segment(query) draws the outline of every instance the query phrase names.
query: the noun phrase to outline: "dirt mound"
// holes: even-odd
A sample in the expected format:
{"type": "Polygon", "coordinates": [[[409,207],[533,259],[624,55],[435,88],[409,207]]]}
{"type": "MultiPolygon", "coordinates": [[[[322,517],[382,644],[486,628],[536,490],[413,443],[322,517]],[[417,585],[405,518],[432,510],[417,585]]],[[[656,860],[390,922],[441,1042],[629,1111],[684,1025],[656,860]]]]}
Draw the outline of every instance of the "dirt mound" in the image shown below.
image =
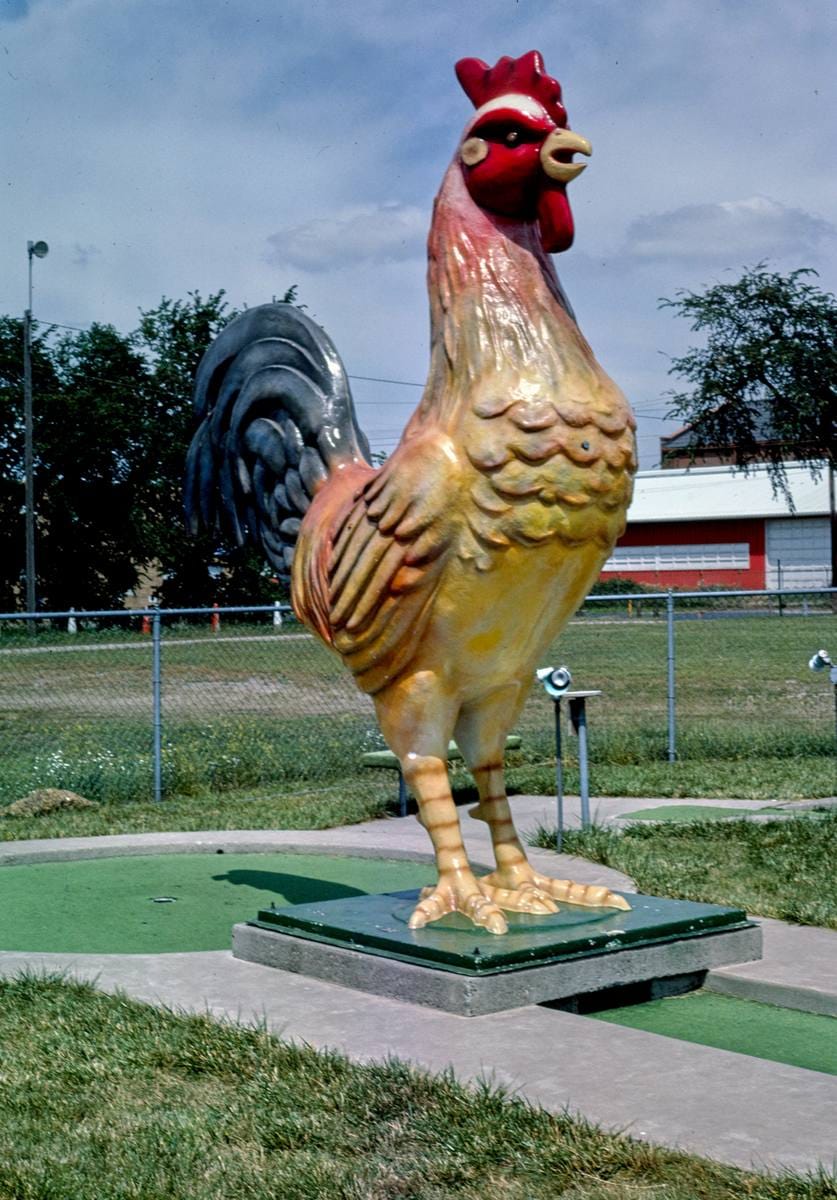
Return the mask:
{"type": "Polygon", "coordinates": [[[100,807],[97,803],[69,790],[54,788],[41,788],[33,791],[5,808],[0,814],[5,817],[22,816],[45,815],[59,810],[96,808],[100,807]]]}

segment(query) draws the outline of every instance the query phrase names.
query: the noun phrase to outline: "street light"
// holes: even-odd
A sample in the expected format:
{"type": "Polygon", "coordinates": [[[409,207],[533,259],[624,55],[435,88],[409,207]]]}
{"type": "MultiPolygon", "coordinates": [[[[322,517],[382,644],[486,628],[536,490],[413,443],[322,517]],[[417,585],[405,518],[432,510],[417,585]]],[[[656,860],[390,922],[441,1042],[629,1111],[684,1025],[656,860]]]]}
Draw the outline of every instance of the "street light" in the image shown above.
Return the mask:
{"type": "MultiPolygon", "coordinates": [[[[32,366],[31,361],[32,301],[32,257],[43,258],[48,254],[49,247],[45,241],[31,241],[27,241],[28,266],[28,306],[24,315],[24,353],[25,493],[26,584],[26,609],[33,614],[36,610],[35,535],[34,494],[32,366]]],[[[30,630],[35,631],[34,621],[30,630]]]]}

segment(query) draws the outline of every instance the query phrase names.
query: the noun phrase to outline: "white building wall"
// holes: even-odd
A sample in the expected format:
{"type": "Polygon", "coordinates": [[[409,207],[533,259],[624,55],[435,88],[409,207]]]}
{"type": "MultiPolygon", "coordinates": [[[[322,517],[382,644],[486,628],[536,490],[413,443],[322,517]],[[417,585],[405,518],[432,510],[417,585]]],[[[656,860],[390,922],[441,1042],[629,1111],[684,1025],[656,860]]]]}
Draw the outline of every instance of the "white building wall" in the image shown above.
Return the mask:
{"type": "MultiPolygon", "coordinates": [[[[767,467],[756,463],[747,474],[730,466],[642,471],[637,474],[633,501],[628,513],[628,520],[631,525],[647,522],[735,518],[781,518],[794,516],[782,492],[774,493],[767,467]]],[[[785,468],[797,518],[825,516],[829,511],[828,473],[827,464],[822,463],[819,478],[815,479],[810,468],[797,462],[787,462],[785,468]]]]}
{"type": "Polygon", "coordinates": [[[812,588],[828,586],[830,582],[830,523],[827,517],[791,517],[766,520],[766,588],[782,587],[789,588],[812,588]]]}

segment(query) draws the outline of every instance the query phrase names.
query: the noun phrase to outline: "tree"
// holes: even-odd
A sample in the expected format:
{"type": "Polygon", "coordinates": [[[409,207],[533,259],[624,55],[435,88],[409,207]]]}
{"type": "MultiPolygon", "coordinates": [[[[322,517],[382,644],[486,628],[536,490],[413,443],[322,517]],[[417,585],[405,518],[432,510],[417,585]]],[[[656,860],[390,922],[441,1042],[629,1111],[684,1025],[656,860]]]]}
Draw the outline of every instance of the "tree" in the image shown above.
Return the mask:
{"type": "Polygon", "coordinates": [[[766,464],[775,493],[782,493],[794,511],[785,469],[788,458],[799,460],[819,479],[825,468],[830,484],[832,585],[837,587],[837,526],[834,479],[837,454],[837,299],[807,280],[817,272],[801,268],[786,275],[770,272],[763,263],[747,270],[737,282],[717,284],[700,293],[682,290],[672,299],[662,298],[660,304],[688,320],[692,331],[706,334],[705,345],[672,360],[669,373],[681,376],[692,385],[689,391],[673,392],[669,416],[677,416],[695,427],[696,440],[706,444],[732,447],[737,465],[746,471],[758,462],[766,464]]]}
{"type": "Polygon", "coordinates": [[[229,312],[222,290],[203,298],[198,292],[189,293],[186,300],[172,300],[164,297],[156,308],[141,312],[138,329],[133,336],[134,344],[145,360],[148,376],[149,414],[155,433],[147,445],[143,483],[135,496],[143,531],[145,560],[159,564],[163,579],[157,597],[167,606],[197,606],[211,603],[220,597],[208,570],[221,544],[209,534],[193,540],[186,536],[182,508],[182,483],[185,458],[193,427],[191,398],[192,380],[203,353],[235,312],[229,312]]]}
{"type": "MultiPolygon", "coordinates": [[[[218,533],[204,533],[193,539],[185,533],[182,489],[185,458],[195,425],[192,408],[192,385],[201,356],[220,331],[238,313],[227,308],[223,290],[204,298],[197,292],[188,293],[188,299],[173,301],[164,297],[156,308],[142,313],[133,343],[147,361],[153,435],[148,441],[143,486],[137,491],[136,502],[141,510],[146,559],[159,562],[163,578],[158,597],[166,606],[185,607],[217,603],[224,604],[271,603],[284,595],[260,551],[250,546],[239,547],[218,533]],[[209,575],[209,565],[222,567],[217,579],[209,575]]],[[[291,287],[283,297],[283,302],[293,302],[297,290],[291,287]]]]}
{"type": "MultiPolygon", "coordinates": [[[[266,603],[283,595],[256,549],[236,547],[214,534],[192,540],[184,530],[182,484],[186,451],[193,431],[192,382],[201,355],[231,316],[221,291],[204,298],[197,291],[176,302],[164,297],[156,308],[141,313],[138,329],[126,336],[107,324],[58,337],[54,329],[40,328],[33,341],[33,362],[37,595],[42,608],[119,608],[147,564],[157,564],[164,575],[159,597],[167,605],[195,606],[210,603],[266,603]],[[214,563],[223,567],[219,580],[212,579],[207,568],[214,563]]],[[[24,544],[22,321],[0,316],[0,603],[9,610],[23,602],[24,544]]],[[[293,301],[293,288],[283,299],[293,301]]]]}
{"type": "MultiPolygon", "coordinates": [[[[33,345],[34,451],[37,592],[42,608],[120,606],[125,592],[136,583],[140,548],[132,515],[132,494],[136,485],[136,463],[143,441],[144,364],[125,337],[110,326],[94,325],[87,331],[56,339],[51,329],[38,331],[33,345]]],[[[0,457],[5,481],[0,499],[4,541],[9,542],[0,578],[4,604],[11,608],[21,599],[24,564],[24,506],[21,362],[22,322],[4,317],[0,323],[0,457]]]]}
{"type": "MultiPolygon", "coordinates": [[[[0,319],[0,605],[5,612],[16,607],[25,576],[23,368],[23,321],[3,315],[0,319]]],[[[42,333],[33,335],[32,350],[33,389],[39,404],[57,388],[57,378],[51,352],[42,333]]]]}

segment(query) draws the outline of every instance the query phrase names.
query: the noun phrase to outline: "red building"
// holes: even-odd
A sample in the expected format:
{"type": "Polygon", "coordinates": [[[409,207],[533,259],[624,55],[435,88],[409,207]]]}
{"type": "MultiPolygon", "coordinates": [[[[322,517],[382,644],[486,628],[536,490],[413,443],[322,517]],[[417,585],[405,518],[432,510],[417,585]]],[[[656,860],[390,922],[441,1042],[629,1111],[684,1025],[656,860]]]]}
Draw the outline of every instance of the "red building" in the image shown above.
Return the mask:
{"type": "Polygon", "coordinates": [[[788,462],[786,469],[795,511],[791,511],[783,495],[774,496],[766,466],[756,465],[747,476],[729,466],[644,471],[637,474],[634,500],[628,514],[628,527],[603,570],[603,578],[628,578],[653,587],[698,590],[708,585],[734,589],[827,587],[830,581],[830,530],[827,468],[824,463],[820,480],[815,481],[807,467],[788,462]]]}

